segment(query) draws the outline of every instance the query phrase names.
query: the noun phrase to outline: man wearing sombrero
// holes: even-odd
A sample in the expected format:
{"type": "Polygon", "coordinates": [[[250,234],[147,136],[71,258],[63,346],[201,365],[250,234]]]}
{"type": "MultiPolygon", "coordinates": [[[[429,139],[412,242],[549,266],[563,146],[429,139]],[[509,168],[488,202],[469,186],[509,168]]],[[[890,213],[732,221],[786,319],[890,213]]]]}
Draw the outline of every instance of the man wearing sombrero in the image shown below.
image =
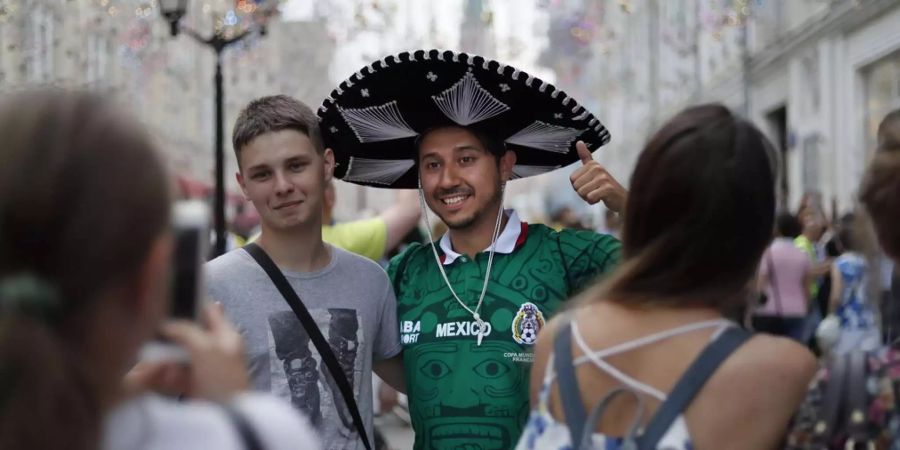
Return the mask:
{"type": "Polygon", "coordinates": [[[384,58],[361,70],[336,88],[318,111],[326,146],[332,148],[337,159],[336,177],[358,184],[389,188],[419,188],[427,223],[429,208],[446,223],[450,231],[432,245],[414,245],[393,259],[388,270],[396,292],[411,417],[416,435],[415,448],[453,448],[504,449],[514,447],[529,412],[528,387],[534,343],[543,326],[567,299],[618,261],[620,244],[615,238],[586,231],[564,230],[557,232],[546,226],[521,222],[514,210],[502,210],[505,181],[545,173],[580,160],[584,163],[571,177],[574,189],[590,204],[603,200],[610,209],[620,210],[625,204],[626,191],[591,157],[590,150],[609,142],[609,133],[594,116],[559,89],[514,68],[478,56],[422,50],[384,58]]]}

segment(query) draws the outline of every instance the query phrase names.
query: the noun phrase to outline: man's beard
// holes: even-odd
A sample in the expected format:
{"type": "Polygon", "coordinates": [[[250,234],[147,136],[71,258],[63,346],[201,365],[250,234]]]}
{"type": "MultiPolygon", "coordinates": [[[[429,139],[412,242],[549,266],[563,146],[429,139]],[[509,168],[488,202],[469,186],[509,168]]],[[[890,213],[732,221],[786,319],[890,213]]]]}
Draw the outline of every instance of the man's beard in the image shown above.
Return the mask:
{"type": "MultiPolygon", "coordinates": [[[[439,213],[435,212],[439,217],[447,226],[451,230],[464,230],[470,227],[487,214],[487,216],[497,215],[497,211],[491,207],[492,212],[482,208],[475,211],[468,217],[460,218],[455,221],[448,220],[439,213]]],[[[498,205],[501,200],[502,187],[499,183],[495,188],[493,197],[486,205],[498,205]]],[[[439,193],[438,197],[447,196],[459,193],[466,194],[470,194],[474,196],[473,190],[469,189],[453,189],[451,190],[443,191],[439,193]]]]}

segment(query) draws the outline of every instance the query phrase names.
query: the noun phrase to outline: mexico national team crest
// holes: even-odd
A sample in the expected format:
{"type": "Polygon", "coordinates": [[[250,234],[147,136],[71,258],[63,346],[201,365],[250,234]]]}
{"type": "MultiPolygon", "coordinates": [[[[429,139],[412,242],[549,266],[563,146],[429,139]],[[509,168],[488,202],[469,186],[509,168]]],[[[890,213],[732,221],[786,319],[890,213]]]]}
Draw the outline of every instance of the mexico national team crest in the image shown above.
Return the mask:
{"type": "Polygon", "coordinates": [[[539,331],[545,326],[545,320],[542,313],[536,305],[529,302],[522,304],[512,323],[512,327],[513,338],[517,343],[527,345],[533,345],[537,338],[539,331]]]}

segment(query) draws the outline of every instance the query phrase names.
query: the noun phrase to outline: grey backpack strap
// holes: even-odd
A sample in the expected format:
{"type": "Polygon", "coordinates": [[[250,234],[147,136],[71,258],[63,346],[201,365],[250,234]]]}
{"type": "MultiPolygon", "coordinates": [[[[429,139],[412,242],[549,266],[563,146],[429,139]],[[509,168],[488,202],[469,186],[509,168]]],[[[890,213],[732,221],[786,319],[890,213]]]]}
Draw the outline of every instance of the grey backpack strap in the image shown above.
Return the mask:
{"type": "Polygon", "coordinates": [[[737,327],[729,327],[720,337],[706,347],[694,361],[681,378],[651,420],[640,439],[640,449],[655,449],[657,444],[678,416],[683,413],[696,395],[725,359],[751,337],[750,333],[737,327]]]}
{"type": "Polygon", "coordinates": [[[567,427],[570,433],[571,442],[573,446],[580,442],[583,435],[587,416],[581,400],[580,391],[573,363],[572,346],[571,342],[572,336],[572,329],[571,322],[565,320],[554,337],[554,366],[557,376],[557,383],[567,427]]]}
{"type": "Polygon", "coordinates": [[[592,439],[594,430],[610,402],[619,395],[624,393],[631,394],[637,402],[637,410],[633,420],[629,427],[628,431],[619,447],[619,450],[638,450],[636,437],[643,421],[645,406],[643,398],[633,390],[625,387],[620,387],[612,390],[605,394],[594,407],[585,424],[582,437],[579,446],[573,446],[574,450],[583,449],[591,449],[593,445],[592,439]]]}

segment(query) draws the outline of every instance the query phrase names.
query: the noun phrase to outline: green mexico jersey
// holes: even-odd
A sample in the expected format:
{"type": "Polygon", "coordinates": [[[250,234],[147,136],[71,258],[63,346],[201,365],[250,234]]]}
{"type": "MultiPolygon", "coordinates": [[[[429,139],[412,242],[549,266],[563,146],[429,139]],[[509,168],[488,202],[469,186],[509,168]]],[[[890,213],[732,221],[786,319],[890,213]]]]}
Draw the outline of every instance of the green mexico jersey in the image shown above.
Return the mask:
{"type": "MultiPolygon", "coordinates": [[[[542,327],[569,297],[618,262],[620,243],[613,237],[588,231],[565,230],[558,232],[544,225],[523,225],[514,250],[508,254],[495,253],[489,287],[479,314],[486,321],[484,341],[477,345],[478,323],[453,297],[438,269],[431,246],[415,244],[393,259],[388,269],[396,292],[410,412],[415,433],[415,449],[510,449],[516,444],[529,413],[529,377],[533,359],[533,345],[542,327]]],[[[463,255],[444,266],[449,280],[459,297],[474,311],[481,292],[489,254],[483,251],[473,259],[463,255]]]]}

